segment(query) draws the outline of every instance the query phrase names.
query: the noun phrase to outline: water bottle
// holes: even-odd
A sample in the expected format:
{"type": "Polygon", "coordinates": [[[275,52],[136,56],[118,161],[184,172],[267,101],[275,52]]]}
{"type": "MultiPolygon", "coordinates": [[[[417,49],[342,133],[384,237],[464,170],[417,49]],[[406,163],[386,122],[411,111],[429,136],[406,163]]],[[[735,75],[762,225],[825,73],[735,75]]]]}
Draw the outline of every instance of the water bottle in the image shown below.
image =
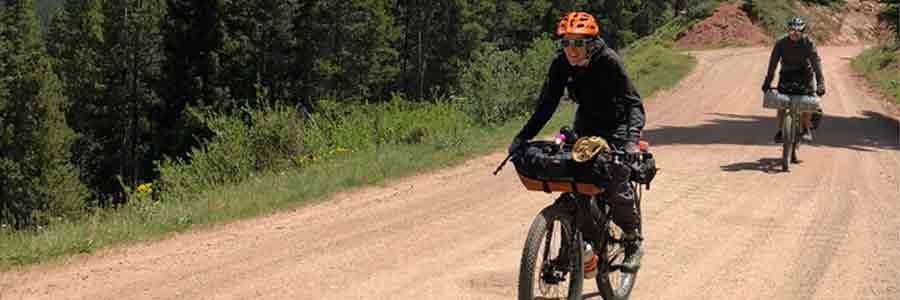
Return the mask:
{"type": "Polygon", "coordinates": [[[584,265],[584,279],[592,279],[597,276],[598,264],[598,258],[594,251],[589,243],[584,243],[584,249],[582,257],[584,265]]]}

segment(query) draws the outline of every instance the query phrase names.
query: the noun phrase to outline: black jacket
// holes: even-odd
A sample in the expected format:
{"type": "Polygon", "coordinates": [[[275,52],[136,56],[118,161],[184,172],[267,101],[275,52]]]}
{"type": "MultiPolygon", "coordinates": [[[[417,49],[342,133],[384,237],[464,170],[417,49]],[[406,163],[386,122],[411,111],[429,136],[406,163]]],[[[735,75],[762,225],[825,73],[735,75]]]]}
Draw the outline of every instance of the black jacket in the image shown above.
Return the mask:
{"type": "Polygon", "coordinates": [[[816,48],[815,43],[805,35],[797,42],[791,41],[789,37],[783,38],[776,43],[772,51],[764,84],[764,86],[770,86],[773,79],[774,71],[780,61],[781,67],[779,74],[779,89],[783,91],[792,83],[797,83],[804,89],[803,93],[813,93],[812,83],[813,75],[815,75],[817,87],[824,88],[824,79],[821,67],[821,60],[816,48]]]}
{"type": "Polygon", "coordinates": [[[602,40],[598,40],[590,57],[591,61],[587,67],[574,67],[569,64],[563,52],[552,61],[538,101],[536,110],[516,137],[526,141],[534,138],[550,119],[557,108],[564,90],[568,89],[569,97],[578,104],[575,120],[574,129],[578,136],[602,136],[614,143],[637,142],[645,123],[645,114],[641,98],[627,75],[619,57],[613,50],[605,45],[602,40]]]}

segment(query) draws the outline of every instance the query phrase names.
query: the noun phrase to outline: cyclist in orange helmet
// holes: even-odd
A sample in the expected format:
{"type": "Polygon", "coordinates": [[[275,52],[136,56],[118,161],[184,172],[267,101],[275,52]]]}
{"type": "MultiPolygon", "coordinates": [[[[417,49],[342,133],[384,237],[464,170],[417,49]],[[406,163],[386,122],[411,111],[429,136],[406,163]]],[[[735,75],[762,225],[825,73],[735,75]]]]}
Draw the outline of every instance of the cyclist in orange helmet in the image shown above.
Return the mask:
{"type": "MultiPolygon", "coordinates": [[[[578,105],[573,128],[577,136],[601,136],[615,147],[632,155],[639,152],[638,142],[645,123],[645,114],[641,97],[626,73],[620,58],[600,37],[600,29],[592,15],[584,12],[570,12],[559,22],[556,32],[562,51],[550,64],[548,75],[541,91],[536,110],[514,139],[509,148],[511,153],[517,150],[527,141],[535,137],[551,118],[558,106],[564,90],[568,90],[569,97],[578,105]]],[[[635,207],[634,192],[629,184],[630,168],[623,163],[613,163],[610,167],[612,178],[603,196],[612,204],[614,222],[625,232],[626,246],[626,257],[623,266],[637,269],[643,253],[641,237],[638,231],[640,219],[635,207]]],[[[596,241],[601,234],[588,224],[583,230],[586,239],[596,241]]]]}

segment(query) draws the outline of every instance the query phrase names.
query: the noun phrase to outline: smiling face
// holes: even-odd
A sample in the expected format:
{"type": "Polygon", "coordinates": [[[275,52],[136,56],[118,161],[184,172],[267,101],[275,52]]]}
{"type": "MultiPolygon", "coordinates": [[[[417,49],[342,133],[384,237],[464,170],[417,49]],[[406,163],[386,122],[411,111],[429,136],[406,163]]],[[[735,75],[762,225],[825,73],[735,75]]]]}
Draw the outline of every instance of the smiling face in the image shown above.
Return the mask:
{"type": "Polygon", "coordinates": [[[593,47],[589,41],[589,37],[585,35],[571,34],[566,34],[560,42],[563,46],[563,50],[570,65],[575,66],[586,66],[589,60],[588,55],[589,47],[593,47]]]}

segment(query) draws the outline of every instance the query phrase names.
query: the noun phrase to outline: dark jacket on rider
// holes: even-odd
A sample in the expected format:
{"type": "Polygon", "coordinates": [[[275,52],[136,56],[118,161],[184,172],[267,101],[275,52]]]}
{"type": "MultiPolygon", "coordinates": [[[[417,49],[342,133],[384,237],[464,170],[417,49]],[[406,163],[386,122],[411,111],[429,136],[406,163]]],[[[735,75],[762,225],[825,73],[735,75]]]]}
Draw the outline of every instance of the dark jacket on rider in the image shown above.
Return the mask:
{"type": "Polygon", "coordinates": [[[645,123],[645,114],[641,98],[627,75],[618,55],[601,40],[596,40],[594,48],[590,54],[590,64],[586,67],[576,67],[569,64],[564,52],[557,56],[550,65],[547,79],[543,85],[535,111],[516,137],[522,140],[531,140],[545,126],[559,105],[564,89],[568,89],[569,97],[579,105],[575,116],[574,129],[579,136],[601,136],[617,144],[623,144],[628,141],[637,143],[645,123]]]}
{"type": "Polygon", "coordinates": [[[764,87],[769,87],[773,79],[775,69],[781,62],[781,68],[779,74],[779,83],[778,88],[783,92],[789,92],[811,94],[814,92],[812,81],[814,74],[816,80],[817,88],[821,90],[824,89],[824,80],[821,65],[821,60],[813,41],[804,35],[799,41],[792,41],[789,36],[783,38],[777,42],[772,51],[764,83],[764,87]],[[791,89],[792,84],[796,85],[801,90],[791,89]]]}
{"type": "MultiPolygon", "coordinates": [[[[628,142],[637,143],[645,123],[645,115],[641,98],[626,73],[621,61],[614,51],[606,46],[602,40],[597,40],[590,56],[590,62],[587,67],[572,67],[563,53],[556,57],[551,64],[547,78],[542,89],[536,110],[516,137],[520,141],[526,141],[534,138],[550,119],[557,108],[565,88],[569,93],[569,97],[578,104],[574,126],[575,133],[579,136],[601,136],[620,147],[628,142]]],[[[610,164],[611,176],[609,184],[603,194],[612,206],[614,222],[627,232],[636,231],[640,223],[640,218],[635,209],[635,194],[628,181],[630,177],[630,168],[622,163],[615,162],[610,164]]],[[[594,226],[583,224],[585,239],[596,242],[601,236],[594,226]]],[[[592,218],[578,218],[583,222],[588,222],[592,218]]],[[[580,212],[591,211],[587,208],[580,208],[580,212]]],[[[583,205],[589,201],[577,201],[583,205]]]]}

